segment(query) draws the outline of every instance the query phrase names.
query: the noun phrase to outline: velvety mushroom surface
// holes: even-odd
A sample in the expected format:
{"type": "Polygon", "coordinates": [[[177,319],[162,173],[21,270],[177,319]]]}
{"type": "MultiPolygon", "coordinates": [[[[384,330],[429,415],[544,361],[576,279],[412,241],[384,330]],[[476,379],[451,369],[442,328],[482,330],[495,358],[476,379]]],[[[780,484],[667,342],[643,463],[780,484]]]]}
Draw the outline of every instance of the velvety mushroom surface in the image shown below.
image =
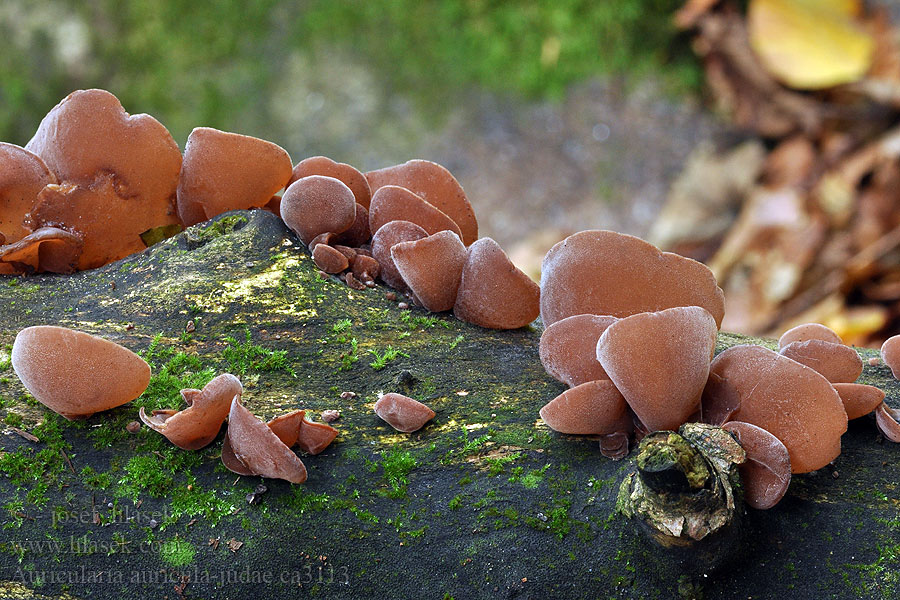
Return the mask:
{"type": "Polygon", "coordinates": [[[719,327],[724,315],[724,296],[709,268],[698,262],[672,253],[664,252],[639,238],[610,231],[590,230],[572,235],[553,246],[543,259],[541,279],[541,316],[545,327],[569,316],[580,314],[595,314],[622,317],[679,306],[700,306],[709,311],[719,327]]]}
{"type": "Polygon", "coordinates": [[[317,236],[324,233],[340,234],[352,226],[356,217],[356,202],[351,189],[339,180],[331,177],[315,175],[299,179],[290,185],[283,195],[280,208],[283,220],[300,238],[307,245],[317,236]]]}
{"type": "Polygon", "coordinates": [[[265,206],[276,192],[284,188],[291,176],[292,164],[290,157],[284,149],[274,143],[254,137],[222,131],[207,127],[198,127],[191,132],[186,143],[183,163],[177,189],[178,214],[186,226],[196,224],[198,215],[197,206],[201,208],[206,220],[230,210],[255,208],[265,206]]]}
{"type": "Polygon", "coordinates": [[[883,344],[880,351],[883,362],[890,368],[894,377],[900,379],[900,335],[896,335],[887,339],[883,344]]]}
{"type": "Polygon", "coordinates": [[[415,241],[427,237],[427,232],[419,226],[407,221],[392,221],[379,229],[372,238],[372,254],[380,266],[380,277],[387,285],[401,291],[408,289],[391,256],[391,248],[400,242],[415,241]]]}
{"type": "Polygon", "coordinates": [[[597,343],[596,357],[642,423],[651,430],[675,430],[700,408],[701,395],[708,379],[710,364],[715,348],[717,329],[715,320],[709,312],[696,306],[670,308],[659,312],[637,314],[618,320],[607,327],[597,343]]]}
{"type": "Polygon", "coordinates": [[[406,433],[414,432],[420,429],[435,416],[435,412],[424,404],[406,396],[396,393],[388,393],[381,396],[375,404],[374,408],[375,414],[398,431],[406,433]]]}
{"type": "Polygon", "coordinates": [[[326,273],[332,274],[339,273],[348,268],[349,262],[346,256],[338,250],[325,244],[318,244],[314,246],[312,253],[313,260],[317,267],[326,273]]]}
{"type": "Polygon", "coordinates": [[[42,227],[13,243],[0,246],[0,274],[30,273],[37,272],[70,273],[75,270],[84,245],[81,237],[61,229],[50,227],[42,227]]]}
{"type": "Polygon", "coordinates": [[[778,341],[779,349],[783,348],[794,342],[805,342],[811,340],[819,340],[843,345],[843,341],[838,334],[826,326],[818,323],[805,323],[792,328],[784,332],[778,341]]]}
{"type": "Polygon", "coordinates": [[[780,501],[789,487],[791,476],[791,463],[787,449],[781,441],[769,432],[755,425],[734,420],[723,425],[723,429],[733,434],[746,452],[746,462],[738,466],[744,488],[744,499],[753,509],[770,509],[780,501]]]}
{"type": "Polygon", "coordinates": [[[367,209],[369,208],[372,196],[366,176],[351,165],[337,162],[325,156],[313,156],[300,161],[293,169],[288,185],[299,179],[313,175],[318,175],[330,177],[340,180],[351,190],[357,203],[367,209]]]}
{"type": "Polygon", "coordinates": [[[455,316],[461,320],[491,329],[514,329],[526,326],[538,318],[540,307],[540,287],[513,264],[497,242],[487,237],[478,240],[468,247],[457,294],[453,309],[455,316]]]}
{"type": "Polygon", "coordinates": [[[885,397],[885,392],[874,386],[855,383],[834,383],[833,386],[838,393],[841,399],[848,417],[851,420],[870,414],[874,410],[881,404],[885,397]]]}
{"type": "Polygon", "coordinates": [[[44,188],[32,213],[35,228],[47,226],[60,228],[81,235],[85,243],[78,269],[93,268],[146,248],[139,235],[151,229],[180,223],[175,208],[176,191],[182,160],[181,152],[165,127],[147,114],[128,115],[115,96],[103,90],[79,90],[66,97],[44,118],[26,149],[40,156],[61,184],[44,188]]]}
{"type": "Polygon", "coordinates": [[[584,383],[567,390],[540,409],[540,416],[550,428],[561,433],[570,434],[597,435],[631,431],[631,416],[624,398],[610,380],[598,380],[584,383]]]}
{"type": "Polygon", "coordinates": [[[196,450],[204,447],[214,440],[229,414],[232,400],[241,395],[243,389],[239,379],[233,375],[224,373],[211,380],[202,390],[190,389],[182,389],[180,394],[189,407],[180,411],[166,409],[154,410],[149,417],[142,406],[139,411],[140,420],[150,428],[163,435],[176,446],[186,450],[196,450]]]}
{"type": "Polygon", "coordinates": [[[760,346],[742,345],[730,348],[717,356],[710,366],[710,372],[720,378],[718,392],[739,398],[739,407],[731,414],[731,420],[746,422],[762,427],[777,437],[788,449],[793,473],[805,473],[824,467],[840,454],[840,437],[847,430],[847,416],[839,395],[828,381],[815,370],[760,346]]]}
{"type": "Polygon", "coordinates": [[[419,196],[405,188],[393,185],[385,185],[377,190],[372,197],[369,213],[369,227],[371,232],[377,232],[380,227],[394,220],[405,220],[421,226],[429,235],[446,230],[451,231],[462,237],[459,227],[449,216],[427,202],[419,196]]]}
{"type": "Polygon", "coordinates": [[[42,159],[31,152],[13,144],[0,142],[0,235],[4,240],[0,244],[13,244],[33,231],[25,222],[25,216],[30,212],[39,192],[47,185],[57,183],[56,177],[52,174],[42,159]]]}
{"type": "Polygon", "coordinates": [[[453,308],[467,256],[466,248],[457,235],[449,231],[442,231],[416,241],[399,242],[391,247],[391,257],[404,282],[412,291],[423,307],[432,312],[440,312],[453,308]]]}
{"type": "Polygon", "coordinates": [[[228,438],[235,457],[254,474],[269,478],[279,478],[295,483],[303,483],[308,478],[305,466],[298,456],[264,423],[242,406],[238,398],[233,398],[229,415],[228,438]]]}
{"type": "Polygon", "coordinates": [[[555,322],[544,330],[540,339],[539,354],[542,364],[549,375],[570,386],[576,386],[586,382],[610,378],[596,357],[597,343],[605,330],[618,319],[616,317],[585,314],[572,316],[555,322]]]}
{"type": "Polygon", "coordinates": [[[862,360],[858,354],[853,348],[840,344],[814,339],[793,342],[780,349],[780,354],[816,370],[832,383],[852,383],[861,375],[863,368],[862,360]]]}
{"type": "Polygon", "coordinates": [[[135,399],[146,389],[150,379],[150,367],[144,360],[129,350],[110,341],[82,332],[55,326],[33,326],[20,331],[14,341],[11,360],[14,370],[26,388],[39,402],[68,419],[85,418],[95,413],[116,407],[135,399]]]}
{"type": "Polygon", "coordinates": [[[365,175],[373,194],[380,188],[386,185],[399,186],[411,191],[448,216],[456,223],[462,234],[462,240],[466,246],[478,239],[478,227],[474,212],[461,185],[447,169],[440,165],[430,161],[416,159],[405,163],[366,173],[365,175]]]}

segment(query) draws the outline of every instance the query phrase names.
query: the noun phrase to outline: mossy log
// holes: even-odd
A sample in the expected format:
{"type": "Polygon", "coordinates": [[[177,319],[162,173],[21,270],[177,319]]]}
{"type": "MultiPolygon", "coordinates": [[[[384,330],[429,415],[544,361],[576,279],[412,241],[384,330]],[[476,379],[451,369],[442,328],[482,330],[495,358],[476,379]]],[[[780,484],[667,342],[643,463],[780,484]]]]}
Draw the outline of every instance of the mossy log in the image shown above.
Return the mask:
{"type": "MultiPolygon", "coordinates": [[[[565,388],[545,374],[538,359],[539,325],[515,331],[489,331],[461,323],[451,315],[399,309],[383,286],[355,292],[335,278],[321,279],[305,250],[276,217],[260,211],[224,215],[105,268],[71,275],[0,279],[0,392],[3,420],[0,489],[4,503],[0,536],[1,597],[150,598],[246,598],[249,592],[269,598],[641,598],[698,597],[885,598],[900,593],[900,446],[881,440],[870,416],[852,422],[834,467],[794,478],[785,500],[769,511],[745,511],[737,558],[712,573],[703,565],[660,561],[657,549],[614,509],[620,482],[635,468],[633,458],[616,462],[601,457],[596,439],[555,434],[541,423],[537,410],[565,388]],[[340,409],[339,439],[321,455],[304,458],[310,477],[304,485],[233,475],[220,465],[221,437],[201,452],[181,451],[147,428],[127,432],[139,408],[180,407],[179,387],[196,387],[223,370],[242,376],[245,406],[265,419],[301,406],[315,415],[325,409],[340,409]],[[67,422],[28,397],[8,363],[15,332],[34,324],[57,324],[99,334],[143,354],[155,369],[150,388],[139,400],[81,422],[67,422]],[[432,406],[437,418],[415,434],[398,434],[372,413],[378,392],[400,391],[432,406]]],[[[890,403],[897,407],[900,388],[885,366],[866,366],[862,380],[886,389],[890,403]]],[[[754,340],[722,333],[717,350],[754,340]]]]}

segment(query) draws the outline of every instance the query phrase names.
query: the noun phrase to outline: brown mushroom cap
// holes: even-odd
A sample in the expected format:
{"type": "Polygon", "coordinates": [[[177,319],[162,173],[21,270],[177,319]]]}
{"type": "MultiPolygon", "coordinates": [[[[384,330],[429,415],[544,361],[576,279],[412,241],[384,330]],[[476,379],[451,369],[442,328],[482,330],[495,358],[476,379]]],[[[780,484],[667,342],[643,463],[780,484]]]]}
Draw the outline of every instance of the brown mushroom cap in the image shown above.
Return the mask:
{"type": "Polygon", "coordinates": [[[701,409],[700,420],[704,423],[712,425],[721,426],[728,421],[741,404],[741,396],[735,388],[726,384],[725,380],[714,372],[710,372],[701,400],[701,409]]]}
{"type": "Polygon", "coordinates": [[[794,342],[804,342],[810,340],[820,340],[837,344],[843,344],[842,340],[838,334],[824,325],[817,323],[806,323],[794,327],[784,332],[779,339],[779,350],[794,342]]]}
{"type": "Polygon", "coordinates": [[[630,432],[632,419],[624,398],[610,380],[600,380],[583,383],[565,391],[540,409],[540,416],[550,428],[561,433],[587,435],[603,435],[618,432],[630,432]]]}
{"type": "Polygon", "coordinates": [[[352,191],[340,180],[330,177],[314,175],[299,179],[290,185],[282,197],[281,212],[283,220],[300,238],[307,245],[318,235],[329,232],[339,234],[347,230],[353,225],[356,215],[356,203],[352,191]]]}
{"type": "Polygon", "coordinates": [[[419,225],[430,235],[445,230],[451,231],[462,237],[459,227],[451,218],[416,194],[405,188],[394,185],[386,185],[381,187],[374,193],[369,210],[369,230],[375,232],[384,225],[395,220],[405,220],[419,225]]]}
{"type": "Polygon", "coordinates": [[[338,250],[323,243],[314,246],[312,253],[313,260],[317,267],[326,273],[333,274],[342,272],[348,268],[349,262],[346,256],[338,250]]]}
{"type": "Polygon", "coordinates": [[[30,212],[39,192],[47,185],[57,183],[56,177],[52,174],[42,159],[33,153],[16,145],[0,142],[0,236],[6,241],[0,241],[0,244],[13,244],[33,231],[25,222],[26,215],[30,212]]]}
{"type": "Polygon", "coordinates": [[[336,243],[353,247],[357,247],[369,242],[372,236],[369,226],[369,218],[367,208],[357,202],[356,209],[356,215],[354,221],[351,227],[336,237],[335,242],[336,243]]]}
{"type": "Polygon", "coordinates": [[[887,339],[883,344],[881,348],[881,356],[884,364],[891,368],[892,374],[896,379],[900,379],[900,335],[896,335],[887,339]]]}
{"type": "Polygon", "coordinates": [[[780,354],[816,370],[832,383],[852,383],[859,377],[863,369],[862,359],[853,348],[840,344],[814,339],[793,342],[780,349],[780,354]]]}
{"type": "Polygon", "coordinates": [[[406,396],[396,393],[389,393],[381,396],[375,404],[374,409],[376,415],[400,432],[409,433],[419,430],[437,414],[424,404],[406,396]]]}
{"type": "Polygon", "coordinates": [[[884,436],[890,441],[900,443],[900,411],[891,408],[883,401],[875,411],[877,427],[884,436]]]}
{"type": "Polygon", "coordinates": [[[486,328],[499,329],[513,329],[526,326],[537,318],[540,308],[540,287],[513,264],[497,242],[487,237],[478,240],[469,246],[453,310],[457,318],[486,328]]]}
{"type": "Polygon", "coordinates": [[[320,156],[313,156],[300,161],[293,169],[288,186],[298,179],[313,175],[319,175],[332,177],[341,181],[353,192],[356,202],[365,208],[369,208],[372,195],[365,175],[350,165],[334,161],[328,157],[320,156]]]}
{"type": "Polygon", "coordinates": [[[232,402],[229,415],[228,438],[235,457],[255,474],[269,478],[279,478],[295,483],[303,483],[307,478],[306,468],[300,459],[270,428],[241,405],[239,398],[235,397],[232,402]]]}
{"type": "Polygon", "coordinates": [[[34,227],[57,227],[80,235],[86,244],[77,268],[83,269],[101,266],[99,260],[115,260],[146,247],[139,235],[151,229],[180,223],[175,210],[176,190],[182,157],[177,145],[165,127],[149,115],[128,115],[115,96],[103,90],[82,90],[71,93],[47,114],[26,149],[41,157],[60,182],[59,186],[49,185],[40,194],[32,213],[34,227]]]}
{"type": "Polygon", "coordinates": [[[709,268],[698,262],[672,253],[664,252],[639,238],[610,231],[590,230],[575,234],[554,245],[543,259],[541,279],[541,315],[545,328],[560,319],[579,314],[594,314],[624,317],[643,312],[656,311],[678,306],[700,306],[710,311],[718,327],[724,315],[724,296],[709,268]]]}
{"type": "Polygon", "coordinates": [[[405,283],[425,308],[433,313],[453,309],[467,255],[466,248],[457,235],[449,231],[442,231],[419,240],[398,243],[392,246],[390,252],[394,263],[405,283]]]}
{"type": "Polygon", "coordinates": [[[614,322],[601,335],[596,348],[596,357],[637,416],[650,430],[675,430],[700,408],[701,395],[708,379],[710,363],[714,354],[717,330],[715,321],[708,311],[696,306],[670,308],[659,312],[636,314],[614,322]]]}
{"type": "Polygon", "coordinates": [[[80,237],[65,230],[49,227],[42,227],[11,244],[0,246],[0,274],[41,272],[70,273],[74,271],[83,248],[83,241],[80,237]]]}
{"type": "Polygon", "coordinates": [[[291,176],[292,166],[290,157],[284,149],[274,143],[254,137],[222,131],[207,127],[194,128],[187,140],[177,191],[178,213],[185,225],[197,224],[197,204],[202,208],[206,220],[230,210],[264,207],[276,192],[284,188],[291,176]]]}
{"type": "Polygon", "coordinates": [[[710,372],[720,378],[720,391],[740,398],[739,407],[731,414],[731,419],[757,425],[775,435],[788,449],[793,473],[803,473],[822,468],[840,454],[840,438],[847,428],[847,415],[838,394],[827,380],[815,370],[760,346],[742,345],[732,347],[718,355],[710,366],[710,372]]]}
{"type": "Polygon", "coordinates": [[[129,350],[110,341],[82,332],[55,326],[34,326],[21,330],[14,341],[11,360],[14,370],[28,391],[40,402],[68,419],[86,418],[95,413],[116,407],[135,399],[146,389],[150,379],[150,367],[144,360],[129,350]]]}
{"type": "Polygon", "coordinates": [[[555,322],[544,330],[540,340],[539,353],[542,364],[549,375],[571,387],[587,382],[610,378],[596,357],[596,350],[599,339],[607,327],[619,319],[615,317],[584,314],[572,316],[555,322]]]}
{"type": "Polygon", "coordinates": [[[791,463],[787,449],[779,439],[761,427],[745,422],[732,421],[724,424],[722,428],[733,434],[745,451],[747,460],[739,468],[744,489],[744,499],[753,508],[762,510],[771,508],[781,500],[789,487],[791,476],[791,463]]]}
{"type": "Polygon", "coordinates": [[[320,453],[329,446],[338,434],[338,430],[326,424],[314,422],[307,419],[303,419],[302,426],[299,430],[299,434],[297,442],[302,451],[315,455],[320,453]]]}
{"type": "Polygon", "coordinates": [[[357,254],[351,261],[351,268],[354,276],[361,280],[373,280],[379,277],[381,269],[380,265],[377,260],[372,257],[361,254],[357,254]]]}
{"type": "MultiPolygon", "coordinates": [[[[296,444],[305,414],[305,410],[296,410],[271,420],[266,424],[284,444],[289,448],[296,444]]],[[[256,474],[236,456],[232,447],[226,430],[221,453],[222,463],[231,471],[241,475],[252,475],[256,474]]]]}
{"type": "Polygon", "coordinates": [[[418,240],[427,237],[427,232],[419,226],[407,221],[392,221],[379,229],[374,235],[372,241],[372,254],[380,266],[380,277],[387,285],[401,291],[407,290],[408,288],[396,267],[391,256],[391,248],[398,243],[418,240]]]}
{"type": "Polygon", "coordinates": [[[834,383],[833,386],[840,396],[849,420],[852,420],[869,414],[881,404],[885,397],[885,392],[877,387],[869,385],[853,383],[834,383]]]}
{"type": "Polygon", "coordinates": [[[478,237],[478,227],[474,212],[460,184],[446,168],[434,162],[416,159],[401,164],[366,173],[365,175],[373,195],[380,188],[386,185],[396,185],[411,191],[448,216],[457,224],[462,234],[461,238],[465,245],[473,243],[478,237]]]}
{"type": "Polygon", "coordinates": [[[181,389],[181,394],[188,407],[182,411],[166,410],[154,410],[148,417],[142,406],[139,411],[140,420],[150,428],[165,436],[171,442],[184,450],[196,450],[204,447],[214,440],[228,415],[232,399],[241,395],[242,386],[238,378],[225,372],[211,380],[202,390],[190,389],[181,389]]]}

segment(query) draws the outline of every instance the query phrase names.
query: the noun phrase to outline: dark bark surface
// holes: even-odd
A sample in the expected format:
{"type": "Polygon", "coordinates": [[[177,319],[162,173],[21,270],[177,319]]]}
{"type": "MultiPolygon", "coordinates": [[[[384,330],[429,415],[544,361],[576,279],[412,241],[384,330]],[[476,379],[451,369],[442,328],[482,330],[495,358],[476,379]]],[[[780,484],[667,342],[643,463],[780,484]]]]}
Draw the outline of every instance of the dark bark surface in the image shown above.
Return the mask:
{"type": "MultiPolygon", "coordinates": [[[[450,315],[398,309],[383,286],[356,292],[334,278],[321,280],[306,251],[274,216],[258,212],[226,215],[103,269],[66,276],[0,279],[0,395],[3,419],[0,489],[3,503],[0,549],[0,597],[151,598],[289,598],[671,598],[885,598],[900,594],[900,446],[880,439],[871,416],[851,422],[835,466],[795,478],[786,497],[775,509],[743,514],[741,553],[715,573],[667,559],[614,510],[619,483],[633,463],[602,458],[596,440],[555,434],[540,422],[537,411],[564,388],[545,374],[537,355],[540,327],[499,333],[461,323],[450,315]],[[301,406],[316,416],[324,409],[340,409],[339,439],[321,455],[304,458],[310,477],[303,485],[233,475],[220,466],[221,437],[200,452],[181,451],[145,427],[133,435],[125,430],[140,406],[181,408],[177,390],[227,371],[242,376],[245,406],[267,419],[301,406]],[[155,370],[150,389],[136,401],[81,422],[66,422],[30,400],[7,362],[16,331],[35,324],[57,324],[99,334],[145,355],[155,370]],[[371,412],[379,391],[404,393],[432,406],[437,418],[415,434],[397,434],[371,412]],[[247,497],[263,482],[268,489],[249,504],[247,497]],[[38,436],[31,442],[15,430],[38,436]]],[[[867,366],[861,380],[886,389],[889,403],[897,407],[900,388],[885,366],[867,366]]],[[[718,350],[749,340],[721,333],[718,350]]]]}

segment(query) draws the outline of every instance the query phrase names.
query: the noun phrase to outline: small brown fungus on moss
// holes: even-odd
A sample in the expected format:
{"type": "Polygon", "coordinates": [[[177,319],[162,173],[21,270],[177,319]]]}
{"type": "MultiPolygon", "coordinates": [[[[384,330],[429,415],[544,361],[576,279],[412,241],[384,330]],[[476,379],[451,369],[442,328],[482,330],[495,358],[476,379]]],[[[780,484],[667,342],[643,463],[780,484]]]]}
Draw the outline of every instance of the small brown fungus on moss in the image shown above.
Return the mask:
{"type": "Polygon", "coordinates": [[[883,401],[875,411],[876,417],[876,423],[879,430],[885,438],[893,442],[900,443],[900,411],[891,408],[883,401]]]}
{"type": "Polygon", "coordinates": [[[282,479],[295,483],[304,483],[307,478],[307,471],[302,461],[270,428],[241,405],[239,397],[235,397],[232,401],[229,415],[228,440],[235,457],[254,474],[265,477],[282,479]]]}
{"type": "Polygon", "coordinates": [[[34,326],[22,330],[17,334],[13,346],[11,360],[14,370],[26,388],[39,402],[68,419],[86,418],[95,413],[116,407],[135,399],[146,389],[150,379],[150,367],[143,359],[124,347],[93,335],[57,326],[34,326]]]}
{"type": "Polygon", "coordinates": [[[414,241],[401,242],[393,245],[390,251],[394,263],[406,284],[424,308],[432,312],[440,312],[452,309],[456,300],[462,272],[467,256],[466,248],[458,236],[450,231],[442,231],[430,236],[414,241]]]}
{"type": "Polygon", "coordinates": [[[75,270],[84,245],[81,237],[61,229],[50,227],[42,227],[15,242],[0,247],[0,274],[46,272],[70,274],[75,270]]]}
{"type": "Polygon", "coordinates": [[[430,235],[445,230],[451,231],[462,237],[459,227],[451,218],[416,194],[405,188],[393,185],[385,185],[374,193],[369,211],[369,230],[375,232],[384,225],[395,220],[403,220],[415,223],[420,226],[430,235]]]}
{"type": "Polygon", "coordinates": [[[784,332],[778,341],[779,349],[783,348],[792,343],[797,342],[805,342],[811,340],[819,340],[839,344],[843,344],[842,340],[838,334],[826,326],[818,323],[806,323],[794,327],[784,332]]]}
{"type": "Polygon", "coordinates": [[[362,254],[357,254],[351,262],[351,268],[354,276],[361,280],[366,281],[373,280],[380,276],[381,268],[379,262],[373,258],[362,254]]]}
{"type": "Polygon", "coordinates": [[[788,450],[779,439],[764,429],[752,424],[736,421],[723,424],[723,429],[733,434],[746,453],[746,461],[738,466],[744,488],[744,500],[753,508],[762,510],[771,508],[781,500],[789,487],[791,476],[791,465],[788,450]]]}
{"type": "Polygon", "coordinates": [[[538,317],[540,309],[540,287],[513,264],[497,242],[490,238],[481,238],[468,247],[455,303],[453,307],[454,315],[461,320],[490,329],[514,329],[526,326],[538,317]]]}
{"type": "Polygon", "coordinates": [[[338,430],[326,424],[314,422],[304,418],[300,428],[298,438],[296,443],[305,453],[316,455],[325,450],[332,442],[338,434],[338,430]]]}
{"type": "Polygon", "coordinates": [[[202,390],[190,389],[181,389],[181,395],[188,407],[180,411],[167,409],[154,410],[149,417],[142,406],[139,411],[140,420],[150,428],[163,435],[177,447],[187,450],[196,450],[204,447],[213,441],[218,434],[229,413],[232,399],[241,395],[242,386],[238,378],[225,372],[211,380],[202,390]]]}
{"type": "Polygon", "coordinates": [[[563,392],[540,410],[540,416],[550,428],[561,433],[587,435],[603,435],[618,432],[630,433],[632,426],[632,418],[624,398],[610,380],[599,380],[583,383],[563,392]]]}
{"type": "Polygon", "coordinates": [[[193,130],[187,140],[177,191],[178,213],[185,225],[195,225],[201,208],[205,220],[230,210],[257,208],[268,205],[275,193],[284,188],[291,177],[291,158],[285,150],[272,142],[253,137],[206,127],[198,127],[193,130]]]}
{"type": "Polygon", "coordinates": [[[307,246],[318,235],[329,232],[337,235],[349,229],[355,221],[357,205],[351,190],[340,180],[330,177],[315,175],[296,180],[287,189],[282,197],[281,206],[281,214],[284,221],[307,246]]]}
{"type": "Polygon", "coordinates": [[[313,248],[312,255],[313,261],[317,267],[326,273],[333,274],[339,273],[347,269],[349,265],[347,257],[342,253],[333,247],[323,244],[318,244],[313,248]]]}
{"type": "Polygon", "coordinates": [[[724,293],[717,285],[713,274],[706,265],[672,253],[664,252],[639,238],[610,231],[590,230],[572,235],[553,246],[543,259],[541,279],[541,316],[545,327],[569,316],[580,314],[612,315],[620,318],[643,312],[657,311],[678,306],[700,306],[709,311],[719,327],[724,315],[724,293]]]}
{"type": "Polygon", "coordinates": [[[473,243],[478,237],[478,224],[473,210],[461,185],[446,168],[434,162],[416,159],[405,163],[365,173],[373,195],[380,188],[386,185],[393,185],[403,187],[417,195],[452,219],[457,225],[462,234],[461,238],[465,245],[473,243]]]}
{"type": "Polygon", "coordinates": [[[895,379],[900,379],[900,335],[896,335],[887,339],[883,344],[880,351],[883,362],[890,368],[895,379]]]}
{"type": "Polygon", "coordinates": [[[701,394],[707,381],[716,341],[716,322],[707,310],[697,306],[676,307],[653,313],[641,313],[618,320],[604,331],[597,344],[596,357],[640,420],[651,430],[674,430],[687,421],[700,407],[701,394]]]}
{"type": "Polygon", "coordinates": [[[553,323],[543,331],[540,341],[539,351],[540,359],[547,373],[556,379],[572,387],[591,381],[610,378],[596,357],[597,343],[607,327],[619,319],[615,317],[586,314],[571,316],[553,323]]]}
{"type": "Polygon", "coordinates": [[[427,232],[419,226],[407,221],[392,221],[379,229],[374,235],[372,241],[372,254],[380,266],[380,277],[387,285],[401,291],[407,291],[408,287],[403,280],[391,256],[391,248],[398,243],[418,240],[427,237],[427,232]]]}
{"type": "Polygon", "coordinates": [[[881,404],[885,397],[885,392],[874,386],[855,383],[834,383],[833,386],[840,396],[849,420],[855,419],[869,414],[881,404]]]}
{"type": "Polygon", "coordinates": [[[853,383],[863,371],[863,361],[853,348],[840,344],[814,339],[793,342],[780,349],[780,354],[816,370],[832,383],[853,383]]]}
{"type": "Polygon", "coordinates": [[[381,396],[375,404],[374,408],[375,414],[398,431],[406,433],[414,432],[420,429],[435,416],[435,412],[424,404],[406,396],[396,393],[389,393],[381,396]]]}

